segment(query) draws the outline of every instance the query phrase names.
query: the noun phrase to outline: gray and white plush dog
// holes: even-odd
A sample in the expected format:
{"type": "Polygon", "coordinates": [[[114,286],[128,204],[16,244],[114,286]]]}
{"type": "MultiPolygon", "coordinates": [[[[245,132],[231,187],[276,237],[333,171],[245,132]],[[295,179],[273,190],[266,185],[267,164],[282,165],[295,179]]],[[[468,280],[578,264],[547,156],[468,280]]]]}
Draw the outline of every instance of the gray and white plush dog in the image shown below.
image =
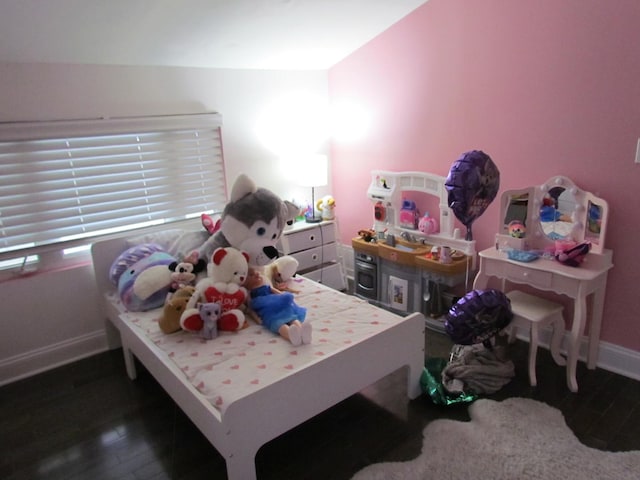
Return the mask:
{"type": "Polygon", "coordinates": [[[276,246],[286,223],[294,219],[298,209],[293,203],[282,200],[270,190],[263,188],[258,188],[252,180],[245,174],[241,174],[235,181],[232,188],[230,199],[222,214],[220,229],[199,248],[199,256],[209,262],[214,251],[219,247],[232,247],[248,253],[250,266],[265,266],[278,257],[276,246]]]}

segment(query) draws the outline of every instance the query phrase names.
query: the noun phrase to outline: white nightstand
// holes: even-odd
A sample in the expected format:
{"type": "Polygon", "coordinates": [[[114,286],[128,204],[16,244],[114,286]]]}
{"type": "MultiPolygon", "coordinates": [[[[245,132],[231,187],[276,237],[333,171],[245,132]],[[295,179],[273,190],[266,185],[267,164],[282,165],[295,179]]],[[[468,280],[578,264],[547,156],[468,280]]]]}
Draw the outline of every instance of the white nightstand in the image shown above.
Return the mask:
{"type": "Polygon", "coordinates": [[[346,289],[346,285],[342,267],[339,261],[337,245],[337,230],[335,221],[325,221],[318,223],[308,223],[301,221],[285,228],[278,244],[278,250],[281,255],[291,255],[299,261],[298,273],[306,277],[340,291],[346,289]]]}

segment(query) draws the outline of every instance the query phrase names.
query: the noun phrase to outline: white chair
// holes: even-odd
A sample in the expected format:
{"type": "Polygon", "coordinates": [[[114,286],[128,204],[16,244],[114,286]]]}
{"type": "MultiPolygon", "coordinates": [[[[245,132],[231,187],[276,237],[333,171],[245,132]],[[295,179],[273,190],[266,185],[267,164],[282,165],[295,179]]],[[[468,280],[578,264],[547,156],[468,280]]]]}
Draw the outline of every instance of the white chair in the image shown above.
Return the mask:
{"type": "Polygon", "coordinates": [[[560,353],[560,346],[565,328],[562,305],[518,290],[512,290],[506,294],[510,301],[513,314],[513,319],[507,328],[509,343],[513,343],[518,328],[528,329],[530,335],[529,358],[528,362],[530,385],[535,387],[537,383],[536,374],[536,360],[538,343],[539,327],[547,325],[551,325],[553,329],[550,345],[551,354],[557,365],[566,366],[566,360],[560,353]]]}

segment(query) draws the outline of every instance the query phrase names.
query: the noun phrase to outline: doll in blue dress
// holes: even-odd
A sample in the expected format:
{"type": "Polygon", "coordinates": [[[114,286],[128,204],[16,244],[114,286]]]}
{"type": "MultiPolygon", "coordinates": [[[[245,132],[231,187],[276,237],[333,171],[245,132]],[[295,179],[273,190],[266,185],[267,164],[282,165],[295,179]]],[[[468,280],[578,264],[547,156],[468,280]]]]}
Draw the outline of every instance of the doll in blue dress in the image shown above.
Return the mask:
{"type": "Polygon", "coordinates": [[[311,343],[312,331],[311,323],[304,321],[306,316],[306,308],[298,306],[294,300],[294,295],[289,292],[283,292],[275,288],[267,282],[261,271],[257,269],[250,269],[244,286],[249,292],[249,306],[257,316],[257,321],[272,332],[278,334],[289,341],[295,346],[311,343]]]}

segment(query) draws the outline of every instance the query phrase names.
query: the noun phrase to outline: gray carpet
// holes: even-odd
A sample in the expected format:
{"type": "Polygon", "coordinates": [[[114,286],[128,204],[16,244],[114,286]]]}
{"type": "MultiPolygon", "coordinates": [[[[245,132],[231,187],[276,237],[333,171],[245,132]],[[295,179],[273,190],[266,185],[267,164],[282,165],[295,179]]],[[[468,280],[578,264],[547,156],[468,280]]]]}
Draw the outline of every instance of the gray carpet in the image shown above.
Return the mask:
{"type": "Polygon", "coordinates": [[[423,431],[424,441],[421,455],[412,461],[374,464],[367,467],[356,474],[352,480],[421,480],[432,479],[465,480],[476,478],[499,480],[585,480],[589,479],[608,480],[636,480],[640,478],[640,451],[626,452],[608,452],[590,448],[582,444],[566,425],[563,415],[559,410],[537,401],[524,398],[510,398],[500,402],[484,399],[477,400],[469,406],[470,422],[462,422],[444,419],[432,421],[423,431]]]}

